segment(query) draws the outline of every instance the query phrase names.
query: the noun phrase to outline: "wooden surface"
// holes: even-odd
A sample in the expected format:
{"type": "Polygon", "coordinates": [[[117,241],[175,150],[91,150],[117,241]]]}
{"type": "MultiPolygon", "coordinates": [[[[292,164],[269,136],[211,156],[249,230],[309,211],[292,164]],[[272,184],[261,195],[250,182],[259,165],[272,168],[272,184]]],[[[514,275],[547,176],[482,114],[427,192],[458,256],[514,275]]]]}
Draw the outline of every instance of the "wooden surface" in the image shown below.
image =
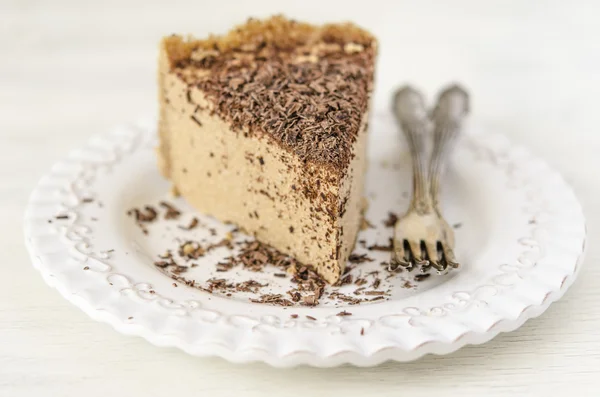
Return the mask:
{"type": "Polygon", "coordinates": [[[117,1],[90,2],[59,0],[53,2],[1,0],[0,9],[0,250],[3,259],[0,280],[0,396],[228,396],[232,395],[453,396],[600,396],[600,247],[600,185],[596,176],[600,168],[600,59],[599,28],[600,3],[593,1],[417,1],[304,1],[300,2],[252,1],[252,8],[240,1],[117,1]],[[541,317],[482,346],[468,347],[446,357],[429,357],[410,364],[390,363],[371,369],[352,368],[276,370],[261,364],[233,365],[219,359],[196,359],[173,349],[157,348],[140,339],[122,336],[105,325],[93,321],[47,286],[31,265],[23,245],[22,218],[28,194],[40,176],[68,150],[81,144],[93,133],[155,110],[155,49],[159,36],[173,32],[220,32],[251,14],[261,16],[282,11],[297,18],[315,21],[351,19],[372,30],[382,41],[375,104],[385,109],[392,87],[407,81],[421,87],[431,97],[442,84],[457,79],[469,87],[473,97],[473,125],[502,132],[528,146],[563,172],[582,202],[588,222],[588,252],[580,277],[566,296],[541,317]]]}

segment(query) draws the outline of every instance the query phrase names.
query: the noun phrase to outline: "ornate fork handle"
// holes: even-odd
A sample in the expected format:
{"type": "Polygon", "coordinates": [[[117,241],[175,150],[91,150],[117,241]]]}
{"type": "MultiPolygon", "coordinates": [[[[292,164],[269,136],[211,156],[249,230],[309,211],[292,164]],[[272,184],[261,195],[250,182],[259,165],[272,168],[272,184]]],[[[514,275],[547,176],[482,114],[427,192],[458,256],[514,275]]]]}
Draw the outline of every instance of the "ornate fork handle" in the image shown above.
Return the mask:
{"type": "Polygon", "coordinates": [[[407,86],[397,91],[394,100],[394,113],[408,142],[411,154],[413,174],[413,193],[410,206],[409,211],[414,211],[421,215],[429,213],[433,210],[432,199],[431,201],[429,183],[426,173],[425,142],[428,126],[428,119],[422,95],[413,88],[407,86]]]}
{"type": "Polygon", "coordinates": [[[432,113],[432,117],[434,124],[433,134],[434,142],[429,168],[429,183],[432,206],[436,213],[441,216],[439,208],[439,196],[440,178],[443,171],[442,168],[446,162],[449,154],[462,128],[463,121],[469,110],[469,97],[466,91],[457,85],[453,85],[441,92],[436,106],[432,113]]]}

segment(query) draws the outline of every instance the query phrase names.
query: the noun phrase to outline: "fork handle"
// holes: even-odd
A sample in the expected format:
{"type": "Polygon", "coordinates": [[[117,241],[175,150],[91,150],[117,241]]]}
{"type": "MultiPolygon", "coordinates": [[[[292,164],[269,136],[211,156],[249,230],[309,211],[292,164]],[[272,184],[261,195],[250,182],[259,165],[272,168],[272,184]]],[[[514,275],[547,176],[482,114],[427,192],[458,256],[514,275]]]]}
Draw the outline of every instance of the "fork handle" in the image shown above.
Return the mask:
{"type": "Polygon", "coordinates": [[[410,86],[405,86],[397,91],[394,96],[393,111],[408,142],[409,148],[411,154],[413,175],[413,192],[409,211],[412,210],[420,214],[425,214],[432,211],[432,203],[429,190],[429,183],[426,174],[425,143],[425,138],[427,133],[428,121],[427,113],[422,95],[410,86]]]}
{"type": "Polygon", "coordinates": [[[436,105],[433,111],[432,117],[434,125],[433,130],[434,143],[429,166],[429,180],[430,194],[434,210],[439,213],[439,196],[440,180],[443,169],[454,144],[461,131],[463,122],[469,111],[469,98],[468,94],[464,89],[457,85],[453,85],[441,91],[436,105]]]}

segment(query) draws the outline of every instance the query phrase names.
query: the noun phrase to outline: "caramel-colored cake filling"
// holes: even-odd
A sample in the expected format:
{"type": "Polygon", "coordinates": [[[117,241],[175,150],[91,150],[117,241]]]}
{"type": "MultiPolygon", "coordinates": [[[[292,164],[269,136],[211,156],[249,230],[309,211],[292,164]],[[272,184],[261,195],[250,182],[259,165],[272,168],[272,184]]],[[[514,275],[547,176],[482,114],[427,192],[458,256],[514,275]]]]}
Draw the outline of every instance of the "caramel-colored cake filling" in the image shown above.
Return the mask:
{"type": "Polygon", "coordinates": [[[161,170],[183,196],[199,210],[238,225],[261,240],[315,268],[329,283],[337,280],[353,247],[361,220],[361,201],[364,182],[367,119],[376,49],[375,40],[367,33],[352,25],[329,25],[317,27],[275,17],[265,21],[252,20],[225,36],[201,41],[172,36],[163,40],[160,55],[159,80],[160,89],[159,162],[161,170]]]}

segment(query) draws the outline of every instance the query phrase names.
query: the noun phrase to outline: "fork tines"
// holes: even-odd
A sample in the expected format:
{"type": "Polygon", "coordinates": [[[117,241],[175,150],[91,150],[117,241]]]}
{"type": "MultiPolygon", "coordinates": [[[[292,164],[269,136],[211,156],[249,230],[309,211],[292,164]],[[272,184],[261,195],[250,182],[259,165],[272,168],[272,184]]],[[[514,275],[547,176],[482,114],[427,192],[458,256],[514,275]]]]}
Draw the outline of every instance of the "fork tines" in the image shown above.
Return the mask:
{"type": "Polygon", "coordinates": [[[427,273],[433,268],[439,273],[443,273],[452,268],[456,268],[460,265],[454,260],[454,255],[451,249],[439,242],[434,246],[428,248],[424,241],[421,241],[420,244],[413,244],[413,248],[407,239],[403,239],[404,253],[404,258],[399,258],[395,255],[390,266],[390,270],[394,270],[400,267],[410,271],[418,269],[423,273],[427,273]],[[433,250],[437,251],[433,255],[429,251],[433,250]]]}

